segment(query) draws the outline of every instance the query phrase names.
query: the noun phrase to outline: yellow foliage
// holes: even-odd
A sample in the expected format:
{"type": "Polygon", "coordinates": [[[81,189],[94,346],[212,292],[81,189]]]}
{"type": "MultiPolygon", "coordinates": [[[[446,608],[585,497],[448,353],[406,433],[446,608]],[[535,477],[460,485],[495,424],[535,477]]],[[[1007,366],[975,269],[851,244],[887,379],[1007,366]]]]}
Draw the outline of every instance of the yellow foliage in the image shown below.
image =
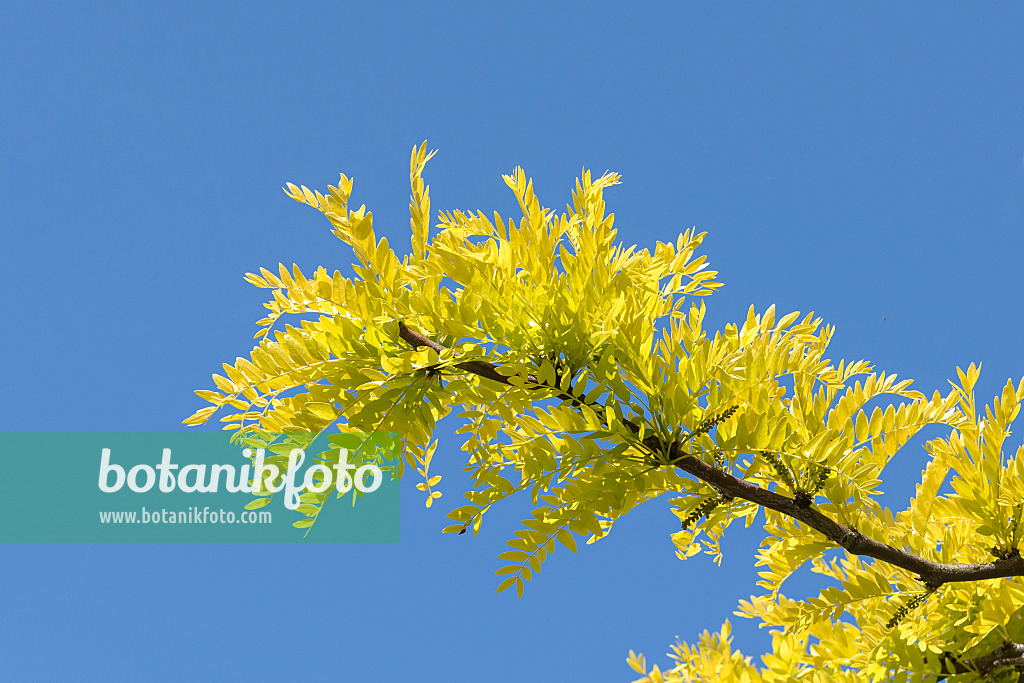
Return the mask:
{"type": "MultiPolygon", "coordinates": [[[[321,267],[306,275],[295,265],[246,274],[247,282],[271,291],[254,349],[212,378],[216,389],[195,392],[209,404],[184,421],[195,426],[226,407],[225,428],[243,433],[294,431],[394,432],[405,448],[397,475],[414,468],[428,507],[440,497],[441,477],[430,473],[436,423],[456,409],[473,487],[450,513],[449,533],[478,532],[489,507],[515,495],[530,496],[533,510],[506,545],[497,590],[524,590],[559,544],[576,553],[578,536],[597,542],[630,510],[665,494],[684,528],[671,537],[682,560],[705,551],[721,559],[720,540],[735,518],[752,525],[760,506],[687,474],[682,464],[687,458],[816,511],[864,537],[938,564],[977,564],[1014,558],[1024,536],[1024,447],[1009,457],[1002,448],[1024,399],[1024,382],[1008,383],[992,405],[979,412],[973,395],[980,368],[959,369],[950,394],[927,396],[865,362],[831,361],[825,354],[834,330],[812,315],[750,309],[745,319],[713,333],[704,330],[704,302],[721,284],[698,251],[706,234],[689,230],[651,250],[617,244],[613,214],[606,213],[604,191],[619,183],[619,175],[582,172],[564,213],[542,206],[522,168],[502,177],[518,201],[521,217],[457,211],[439,213],[434,226],[423,171],[431,156],[425,143],[413,149],[410,161],[411,253],[397,255],[385,238],[376,238],[370,211],[350,208],[353,181],[344,175],[325,194],[288,183],[287,195],[323,213],[335,235],[354,249],[353,278],[321,267]],[[895,514],[879,502],[885,467],[913,436],[929,424],[947,426],[949,435],[927,442],[929,461],[908,509],[895,514]],[[305,316],[297,325],[277,325],[288,314],[305,316]]],[[[647,681],[791,681],[925,680],[950,671],[949,656],[967,661],[1020,636],[1024,588],[1018,576],[925,586],[911,571],[852,554],[792,515],[766,509],[759,557],[763,593],[740,603],[738,614],[774,628],[774,647],[758,664],[731,648],[730,627],[672,647],[673,668],[662,670],[630,651],[628,664],[647,681]],[[805,565],[831,583],[816,596],[793,601],[780,593],[786,578],[805,565]]]]}

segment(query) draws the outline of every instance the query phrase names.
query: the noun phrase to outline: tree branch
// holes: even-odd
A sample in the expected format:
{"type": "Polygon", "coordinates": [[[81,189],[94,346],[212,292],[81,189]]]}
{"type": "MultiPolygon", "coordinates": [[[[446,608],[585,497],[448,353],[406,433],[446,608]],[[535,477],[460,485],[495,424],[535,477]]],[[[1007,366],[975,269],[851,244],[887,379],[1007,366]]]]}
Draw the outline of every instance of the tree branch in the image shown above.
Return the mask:
{"type": "MultiPolygon", "coordinates": [[[[995,669],[1012,666],[1019,672],[1024,671],[1024,644],[1006,641],[992,652],[986,655],[962,662],[947,653],[942,662],[943,673],[935,681],[943,681],[951,675],[976,672],[988,677],[995,669]]],[[[1024,672],[1017,678],[1024,681],[1024,672]]]]}
{"type": "MultiPolygon", "coordinates": [[[[458,363],[454,366],[478,376],[511,386],[509,378],[497,372],[496,366],[485,361],[471,360],[458,363]]],[[[403,322],[399,320],[399,336],[415,348],[425,346],[439,353],[448,349],[442,345],[431,340],[421,333],[412,329],[403,322]]],[[[565,401],[569,401],[574,405],[581,405],[585,403],[580,398],[554,387],[541,383],[535,375],[529,375],[526,380],[538,386],[527,388],[541,390],[553,390],[557,392],[554,397],[565,401]]],[[[454,352],[457,356],[461,354],[454,352]]]]}
{"type": "Polygon", "coordinates": [[[852,554],[868,556],[917,574],[924,583],[933,587],[952,582],[969,581],[1024,575],[1024,559],[1018,554],[991,562],[967,565],[943,564],[930,561],[870,538],[827,517],[812,507],[802,505],[799,501],[760,487],[722,471],[692,456],[687,456],[673,462],[676,467],[713,486],[725,495],[746,500],[789,516],[820,532],[827,538],[852,554]]]}
{"type": "MultiPolygon", "coordinates": [[[[933,562],[868,537],[827,517],[803,501],[781,495],[736,477],[693,456],[689,455],[672,461],[673,466],[712,486],[725,496],[742,499],[781,513],[802,522],[852,554],[870,557],[914,573],[928,586],[934,588],[946,583],[980,580],[1024,575],[1024,559],[1016,551],[1007,557],[990,562],[975,564],[945,564],[933,562]]],[[[475,360],[458,363],[457,368],[510,386],[509,378],[497,372],[496,366],[488,362],[475,360]]],[[[415,347],[426,346],[440,352],[447,349],[399,321],[399,336],[415,347]]],[[[579,398],[539,382],[536,377],[530,376],[528,380],[541,385],[535,388],[558,391],[557,397],[577,405],[584,403],[579,398]]],[[[670,452],[657,435],[651,435],[644,439],[643,444],[653,451],[670,452]]],[[[636,433],[640,427],[626,420],[626,425],[636,433]]]]}

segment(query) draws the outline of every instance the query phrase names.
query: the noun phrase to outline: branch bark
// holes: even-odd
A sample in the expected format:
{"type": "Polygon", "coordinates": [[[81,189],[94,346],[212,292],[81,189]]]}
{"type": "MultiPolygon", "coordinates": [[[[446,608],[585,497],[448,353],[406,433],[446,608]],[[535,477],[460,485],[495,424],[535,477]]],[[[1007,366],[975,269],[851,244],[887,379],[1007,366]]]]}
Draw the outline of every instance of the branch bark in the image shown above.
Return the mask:
{"type": "Polygon", "coordinates": [[[715,487],[725,495],[746,500],[794,518],[821,533],[827,538],[852,554],[868,556],[915,573],[927,585],[937,587],[945,583],[980,580],[1024,575],[1024,559],[1017,555],[987,563],[964,565],[936,563],[870,538],[831,519],[810,506],[805,506],[796,500],[765,489],[729,474],[692,456],[688,456],[674,462],[677,468],[715,487]]]}
{"type": "MultiPolygon", "coordinates": [[[[946,564],[934,562],[870,538],[829,518],[804,501],[778,494],[734,476],[693,456],[686,456],[672,461],[672,465],[695,478],[712,486],[725,496],[745,500],[794,518],[822,534],[831,541],[852,554],[870,557],[914,573],[928,586],[936,588],[946,583],[971,581],[1024,575],[1024,560],[1018,552],[992,562],[973,564],[946,564]]],[[[498,373],[495,365],[484,361],[472,360],[455,364],[458,368],[487,379],[510,386],[509,378],[498,373]]],[[[440,352],[447,349],[400,322],[399,336],[415,347],[426,346],[440,352]]],[[[644,444],[654,452],[669,452],[668,445],[663,443],[655,434],[644,439],[644,444]]],[[[577,405],[583,403],[579,398],[543,384],[540,388],[558,391],[557,397],[577,405]]],[[[627,421],[627,425],[636,432],[639,427],[627,421]]],[[[537,382],[537,378],[530,376],[530,382],[537,382]]]]}
{"type": "MultiPolygon", "coordinates": [[[[983,676],[987,676],[997,669],[1012,666],[1019,672],[1024,672],[1024,648],[1024,644],[1006,641],[989,654],[965,661],[961,661],[948,654],[943,660],[943,673],[935,681],[942,681],[952,675],[976,672],[983,676]]],[[[1024,681],[1024,673],[1018,675],[1018,681],[1024,681]]]]}
{"type": "MultiPolygon", "coordinates": [[[[509,378],[497,372],[496,366],[488,362],[471,360],[457,363],[455,367],[485,378],[507,385],[511,385],[509,378]]],[[[421,333],[409,327],[403,322],[399,321],[399,336],[415,348],[425,346],[439,353],[448,349],[442,345],[431,340],[421,333]]],[[[536,389],[552,390],[556,391],[555,398],[569,401],[574,405],[579,405],[584,403],[580,398],[554,387],[542,385],[535,375],[529,375],[526,380],[539,385],[536,389]]]]}

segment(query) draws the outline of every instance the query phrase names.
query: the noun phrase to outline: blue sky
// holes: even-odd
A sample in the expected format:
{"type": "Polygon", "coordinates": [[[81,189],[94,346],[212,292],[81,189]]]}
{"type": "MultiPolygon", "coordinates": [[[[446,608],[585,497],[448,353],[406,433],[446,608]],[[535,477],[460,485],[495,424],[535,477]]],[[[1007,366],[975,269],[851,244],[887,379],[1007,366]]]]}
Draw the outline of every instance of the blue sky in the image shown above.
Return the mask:
{"type": "MultiPolygon", "coordinates": [[[[265,292],[242,282],[243,273],[282,263],[345,269],[352,258],[319,214],[282,194],[285,181],[322,189],[342,172],[356,179],[353,200],[373,210],[378,233],[408,249],[408,153],[423,138],[440,151],[426,169],[435,209],[514,210],[515,200],[499,177],[521,164],[547,207],[563,208],[581,167],[620,172],[624,183],[606,193],[622,241],[650,248],[693,225],[709,232],[704,249],[726,285],[707,301],[711,326],[742,319],[748,306],[817,312],[837,328],[831,357],[867,360],[914,380],[922,391],[945,390],[958,365],[984,362],[978,398],[987,402],[1008,378],[1024,376],[1020,255],[1024,249],[1024,11],[1008,2],[970,11],[955,3],[862,3],[845,7],[795,3],[753,5],[653,4],[640,11],[609,3],[283,5],[279,3],[11,5],[0,12],[0,250],[6,291],[0,348],[0,429],[7,431],[169,431],[202,404],[193,394],[223,362],[249,351],[265,292]]],[[[491,512],[479,538],[442,536],[443,513],[462,499],[455,423],[442,422],[435,470],[447,476],[441,504],[427,511],[410,481],[403,499],[402,543],[395,546],[24,545],[7,547],[0,571],[1,678],[174,680],[344,676],[343,680],[633,680],[624,660],[630,648],[665,666],[668,645],[732,618],[738,647],[759,656],[768,635],[730,614],[754,590],[754,534],[730,535],[721,569],[704,557],[678,562],[668,536],[679,524],[659,502],[632,514],[603,542],[554,556],[522,597],[494,593],[499,554],[524,510],[491,512]]],[[[918,439],[893,463],[885,489],[899,507],[924,463],[918,439]]]]}

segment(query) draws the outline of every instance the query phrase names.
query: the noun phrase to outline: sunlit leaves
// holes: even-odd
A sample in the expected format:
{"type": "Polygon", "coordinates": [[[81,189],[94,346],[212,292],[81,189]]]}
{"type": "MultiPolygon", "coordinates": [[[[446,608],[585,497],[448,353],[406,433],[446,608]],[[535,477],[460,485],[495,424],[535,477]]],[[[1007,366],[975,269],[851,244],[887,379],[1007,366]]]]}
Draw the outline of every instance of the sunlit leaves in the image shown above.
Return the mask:
{"type": "MultiPolygon", "coordinates": [[[[404,445],[396,476],[413,469],[428,507],[440,498],[442,478],[430,469],[436,454],[435,424],[455,411],[471,486],[450,513],[446,534],[478,533],[489,509],[515,496],[530,500],[531,511],[500,555],[498,591],[523,592],[559,547],[577,552],[577,537],[596,543],[634,508],[666,494],[681,525],[671,538],[680,559],[706,552],[722,562],[722,540],[735,519],[750,527],[760,517],[757,504],[732,499],[675,469],[687,457],[814,509],[857,533],[934,562],[965,565],[1014,557],[1024,540],[1024,446],[1011,454],[1004,450],[1024,398],[1024,383],[1007,383],[991,405],[978,409],[974,394],[980,368],[959,369],[951,393],[926,396],[892,374],[876,372],[864,361],[831,361],[826,355],[834,330],[812,314],[750,309],[742,320],[718,330],[706,330],[704,297],[722,286],[699,250],[706,235],[691,229],[649,250],[620,244],[603,194],[621,178],[582,171],[564,213],[544,206],[521,167],[502,177],[518,203],[518,216],[455,210],[434,215],[423,173],[432,154],[424,143],[411,150],[410,253],[400,254],[374,232],[372,212],[350,208],[353,183],[345,174],[324,193],[288,183],[287,196],[324,214],[332,230],[356,255],[350,276],[321,267],[311,273],[281,264],[245,275],[247,282],[270,291],[253,349],[212,377],[215,388],[195,392],[207,404],[184,422],[201,425],[222,408],[225,430],[394,432],[404,445]],[[915,435],[936,424],[946,431],[926,444],[930,458],[910,506],[896,514],[880,502],[886,468],[915,435]]],[[[1024,596],[1019,578],[931,589],[906,572],[836,551],[836,544],[789,516],[768,512],[758,556],[762,593],[741,604],[741,614],[775,627],[773,651],[756,664],[731,648],[729,628],[672,647],[675,666],[664,672],[631,652],[628,664],[649,681],[789,681],[922,680],[938,672],[943,657],[977,648],[1010,629],[1024,596]],[[832,584],[802,601],[784,597],[786,579],[808,566],[832,584]]],[[[312,525],[327,496],[303,499],[301,529],[312,525]]]]}

